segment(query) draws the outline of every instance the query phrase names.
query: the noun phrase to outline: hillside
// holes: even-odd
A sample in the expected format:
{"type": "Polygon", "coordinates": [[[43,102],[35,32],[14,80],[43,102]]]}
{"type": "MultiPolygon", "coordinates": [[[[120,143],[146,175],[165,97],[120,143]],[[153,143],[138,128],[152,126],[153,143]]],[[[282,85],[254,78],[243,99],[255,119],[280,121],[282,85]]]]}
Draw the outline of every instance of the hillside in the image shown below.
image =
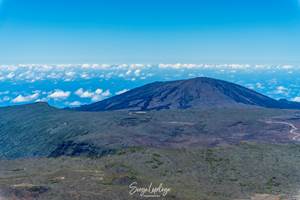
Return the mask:
{"type": "Polygon", "coordinates": [[[30,199],[41,200],[62,200],[69,199],[92,200],[134,200],[143,199],[137,194],[130,196],[128,185],[135,181],[141,186],[148,186],[152,182],[155,186],[162,182],[164,187],[172,188],[165,198],[156,198],[160,199],[185,200],[274,200],[287,200],[298,199],[300,179],[299,167],[300,163],[300,145],[248,144],[244,143],[239,145],[223,147],[205,148],[168,149],[164,148],[133,148],[116,152],[116,154],[95,159],[80,157],[73,158],[67,157],[12,160],[0,160],[0,198],[12,200],[30,199]],[[257,198],[260,196],[265,198],[257,198]]]}
{"type": "Polygon", "coordinates": [[[172,148],[217,146],[218,145],[239,143],[241,141],[248,141],[286,143],[293,142],[290,137],[289,133],[290,127],[283,124],[268,124],[265,120],[279,116],[284,116],[288,119],[280,119],[286,121],[290,118],[297,119],[292,122],[297,126],[299,113],[295,111],[254,108],[229,108],[207,109],[165,110],[160,111],[138,112],[119,111],[103,112],[81,112],[55,109],[44,103],[38,103],[29,105],[0,108],[0,158],[14,158],[38,156],[51,156],[55,157],[63,155],[77,156],[81,155],[92,156],[100,156],[113,153],[119,149],[138,146],[143,147],[168,147],[172,148]]]}

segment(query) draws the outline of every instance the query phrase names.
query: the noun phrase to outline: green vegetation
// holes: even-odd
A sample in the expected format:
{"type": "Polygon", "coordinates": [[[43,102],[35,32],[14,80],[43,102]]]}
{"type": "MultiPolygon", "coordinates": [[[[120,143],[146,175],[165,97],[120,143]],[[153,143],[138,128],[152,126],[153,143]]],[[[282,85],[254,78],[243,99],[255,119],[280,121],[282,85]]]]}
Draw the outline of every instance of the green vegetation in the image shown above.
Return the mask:
{"type": "Polygon", "coordinates": [[[138,195],[130,196],[128,187],[132,182],[136,182],[142,187],[146,187],[151,183],[157,186],[161,183],[171,188],[171,192],[165,199],[184,200],[227,200],[248,199],[259,194],[270,194],[285,198],[289,195],[296,195],[300,187],[300,145],[289,137],[290,127],[286,125],[267,123],[269,119],[292,122],[299,128],[299,111],[265,109],[253,108],[227,108],[153,111],[142,113],[137,113],[124,111],[92,113],[58,110],[41,103],[31,105],[4,108],[0,108],[0,199],[21,199],[54,200],[71,199],[96,200],[141,199],[138,195]]]}
{"type": "Polygon", "coordinates": [[[157,184],[162,183],[173,190],[166,199],[195,200],[218,200],[247,199],[256,194],[271,194],[286,197],[297,193],[300,185],[300,146],[293,144],[280,145],[248,143],[242,143],[237,145],[222,147],[187,149],[133,148],[114,154],[95,159],[79,157],[74,158],[66,157],[0,161],[0,187],[3,193],[9,196],[13,194],[24,195],[32,194],[38,199],[70,199],[76,197],[80,199],[122,199],[138,199],[138,196],[129,196],[128,191],[129,184],[135,181],[146,186],[151,182],[157,184]]]}
{"type": "Polygon", "coordinates": [[[246,140],[265,142],[272,140],[280,143],[289,141],[288,137],[282,137],[282,129],[288,132],[289,128],[283,125],[267,124],[263,121],[273,117],[286,115],[291,117],[297,114],[297,111],[248,108],[232,108],[177,110],[152,111],[140,114],[124,111],[90,113],[88,112],[79,112],[63,110],[58,110],[42,103],[36,104],[4,108],[0,108],[0,158],[16,158],[42,156],[49,156],[53,157],[66,156],[80,156],[99,157],[118,152],[122,155],[122,149],[131,147],[130,151],[138,150],[138,147],[172,147],[177,148],[187,147],[212,146],[237,143],[246,140]]]}

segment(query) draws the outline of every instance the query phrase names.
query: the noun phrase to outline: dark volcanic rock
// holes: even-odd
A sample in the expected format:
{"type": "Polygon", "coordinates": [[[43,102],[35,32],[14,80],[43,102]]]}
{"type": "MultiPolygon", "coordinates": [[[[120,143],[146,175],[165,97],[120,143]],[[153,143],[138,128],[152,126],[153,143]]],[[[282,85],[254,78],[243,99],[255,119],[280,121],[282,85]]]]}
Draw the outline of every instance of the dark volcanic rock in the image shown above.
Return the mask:
{"type": "Polygon", "coordinates": [[[12,186],[5,192],[7,197],[10,197],[7,199],[36,199],[41,195],[49,191],[50,189],[49,187],[40,185],[24,184],[19,184],[21,185],[16,185],[12,186]]]}
{"type": "Polygon", "coordinates": [[[87,143],[78,143],[71,141],[66,141],[57,147],[49,156],[50,157],[70,156],[95,156],[100,157],[105,155],[112,154],[116,152],[116,150],[107,148],[102,148],[96,147],[91,144],[87,143]]]}
{"type": "Polygon", "coordinates": [[[220,80],[202,77],[204,78],[196,78],[187,80],[183,80],[166,82],[155,82],[132,90],[120,95],[95,103],[77,108],[77,110],[84,111],[98,111],[121,110],[135,110],[139,111],[144,110],[181,109],[194,108],[219,107],[229,107],[250,106],[254,106],[270,108],[300,108],[300,104],[298,103],[286,101],[278,101],[236,84],[220,80]]]}

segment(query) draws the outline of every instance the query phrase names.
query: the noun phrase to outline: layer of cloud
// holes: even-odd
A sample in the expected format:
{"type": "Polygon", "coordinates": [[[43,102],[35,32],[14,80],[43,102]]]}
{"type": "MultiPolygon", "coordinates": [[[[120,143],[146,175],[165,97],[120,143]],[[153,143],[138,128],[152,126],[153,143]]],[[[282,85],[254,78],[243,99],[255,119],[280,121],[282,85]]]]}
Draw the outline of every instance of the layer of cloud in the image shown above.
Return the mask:
{"type": "Polygon", "coordinates": [[[292,99],[298,95],[300,78],[300,66],[284,64],[283,65],[249,64],[192,64],[176,63],[174,64],[80,64],[46,65],[31,64],[21,65],[0,65],[0,106],[10,105],[14,104],[13,100],[18,101],[23,101],[28,100],[31,95],[37,93],[35,90],[40,90],[39,97],[30,101],[46,101],[55,106],[63,107],[69,104],[79,105],[79,103],[85,104],[102,100],[111,96],[112,94],[117,95],[126,92],[128,89],[119,90],[125,88],[131,89],[149,83],[156,81],[168,81],[203,76],[207,76],[237,83],[250,88],[277,99],[282,98],[292,99]],[[102,89],[97,87],[101,84],[102,89]],[[286,76],[281,75],[286,73],[286,76]]]}
{"type": "Polygon", "coordinates": [[[129,80],[138,79],[145,79],[154,74],[159,73],[163,70],[191,70],[195,76],[200,75],[194,72],[196,71],[209,70],[215,70],[221,73],[235,73],[239,70],[244,71],[257,71],[262,70],[269,71],[284,70],[289,73],[300,69],[300,66],[296,65],[291,65],[283,64],[285,65],[245,64],[191,64],[177,63],[173,64],[155,64],[151,65],[147,64],[117,64],[113,65],[103,64],[77,64],[73,65],[69,64],[59,65],[39,65],[35,64],[17,65],[0,65],[0,81],[24,81],[32,83],[33,82],[47,80],[71,82],[79,79],[88,80],[96,78],[106,79],[110,79],[114,77],[124,78],[129,80]]]}

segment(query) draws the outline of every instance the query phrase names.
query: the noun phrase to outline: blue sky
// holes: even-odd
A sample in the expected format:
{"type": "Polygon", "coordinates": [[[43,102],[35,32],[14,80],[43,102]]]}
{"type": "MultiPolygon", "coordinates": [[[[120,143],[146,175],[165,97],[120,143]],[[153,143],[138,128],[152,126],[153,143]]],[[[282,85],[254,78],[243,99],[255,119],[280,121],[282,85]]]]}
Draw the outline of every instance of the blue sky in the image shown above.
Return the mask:
{"type": "Polygon", "coordinates": [[[37,63],[49,63],[53,64],[64,63],[175,63],[237,63],[300,64],[299,54],[300,50],[300,0],[294,0],[42,0],[0,0],[0,64],[37,63]]]}
{"type": "Polygon", "coordinates": [[[0,106],[46,101],[57,107],[75,106],[95,102],[154,81],[164,81],[191,78],[199,76],[207,76],[237,83],[277,99],[283,98],[300,102],[300,36],[300,0],[0,0],[0,106]],[[175,64],[177,63],[197,63],[195,64],[175,64]]]}

